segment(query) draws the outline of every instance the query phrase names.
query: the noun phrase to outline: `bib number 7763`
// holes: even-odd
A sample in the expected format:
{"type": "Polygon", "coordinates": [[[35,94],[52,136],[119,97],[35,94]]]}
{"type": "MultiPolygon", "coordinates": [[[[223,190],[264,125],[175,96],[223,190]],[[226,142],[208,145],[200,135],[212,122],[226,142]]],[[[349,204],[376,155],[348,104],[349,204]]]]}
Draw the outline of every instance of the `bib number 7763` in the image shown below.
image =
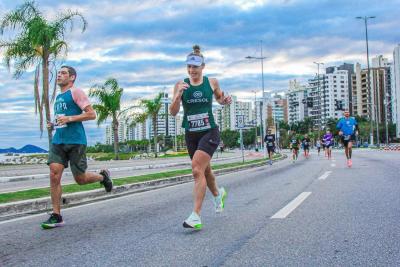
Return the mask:
{"type": "Polygon", "coordinates": [[[197,131],[201,130],[210,129],[211,127],[208,113],[201,113],[203,114],[188,115],[187,118],[189,126],[189,131],[197,131]]]}

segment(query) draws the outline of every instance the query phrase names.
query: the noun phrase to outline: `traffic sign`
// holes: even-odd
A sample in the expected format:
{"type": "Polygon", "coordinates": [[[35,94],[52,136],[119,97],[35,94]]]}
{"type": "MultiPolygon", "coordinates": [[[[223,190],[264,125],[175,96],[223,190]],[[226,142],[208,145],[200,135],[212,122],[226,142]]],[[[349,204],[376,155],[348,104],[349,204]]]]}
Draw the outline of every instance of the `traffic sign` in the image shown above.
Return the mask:
{"type": "Polygon", "coordinates": [[[241,129],[245,127],[244,116],[245,115],[237,115],[237,128],[241,129]]]}

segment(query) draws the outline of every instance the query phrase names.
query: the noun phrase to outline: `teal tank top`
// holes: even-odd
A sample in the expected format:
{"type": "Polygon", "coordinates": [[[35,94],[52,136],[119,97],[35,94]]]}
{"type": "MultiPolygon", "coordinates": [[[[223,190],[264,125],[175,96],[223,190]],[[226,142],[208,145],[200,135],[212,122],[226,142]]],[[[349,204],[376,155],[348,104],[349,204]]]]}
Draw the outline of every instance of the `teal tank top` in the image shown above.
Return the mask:
{"type": "MultiPolygon", "coordinates": [[[[62,126],[55,126],[56,130],[55,134],[52,141],[53,144],[79,144],[86,145],[87,141],[85,131],[82,122],[71,122],[67,124],[62,126]]],[[[79,106],[74,102],[72,95],[71,90],[65,92],[58,95],[54,104],[54,109],[55,117],[60,115],[69,116],[79,115],[83,112],[79,106]]]]}
{"type": "Polygon", "coordinates": [[[206,131],[216,127],[214,117],[212,111],[213,91],[209,82],[209,78],[203,75],[203,84],[196,86],[191,85],[188,77],[184,81],[191,86],[185,90],[182,95],[182,103],[184,111],[182,126],[186,131],[191,132],[197,132],[206,131]]]}

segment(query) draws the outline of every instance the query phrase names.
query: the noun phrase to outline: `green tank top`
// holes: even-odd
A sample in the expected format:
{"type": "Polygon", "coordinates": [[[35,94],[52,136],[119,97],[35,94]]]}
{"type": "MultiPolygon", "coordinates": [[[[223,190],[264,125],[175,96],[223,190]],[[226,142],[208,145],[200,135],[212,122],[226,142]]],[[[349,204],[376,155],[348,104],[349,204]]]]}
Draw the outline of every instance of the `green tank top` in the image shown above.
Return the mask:
{"type": "Polygon", "coordinates": [[[216,126],[212,110],[213,91],[209,82],[209,78],[203,75],[203,84],[196,86],[191,85],[188,77],[184,81],[191,86],[185,90],[182,95],[182,101],[184,112],[182,126],[186,131],[193,132],[199,132],[208,130],[216,127],[216,126]]]}

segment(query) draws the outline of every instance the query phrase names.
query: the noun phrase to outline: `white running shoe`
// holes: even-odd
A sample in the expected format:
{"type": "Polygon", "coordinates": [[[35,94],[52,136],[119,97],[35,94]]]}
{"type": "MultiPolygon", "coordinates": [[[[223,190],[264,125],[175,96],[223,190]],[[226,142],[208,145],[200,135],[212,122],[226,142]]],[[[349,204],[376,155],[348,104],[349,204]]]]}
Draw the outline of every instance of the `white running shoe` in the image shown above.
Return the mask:
{"type": "Polygon", "coordinates": [[[219,195],[216,197],[214,197],[214,202],[215,212],[217,212],[218,213],[223,211],[224,209],[224,204],[227,194],[226,189],[225,191],[224,187],[220,187],[218,191],[219,191],[219,195]]]}
{"type": "Polygon", "coordinates": [[[197,230],[198,230],[202,229],[202,225],[200,217],[197,213],[193,211],[189,217],[184,221],[183,226],[183,227],[187,228],[191,228],[197,230]]]}

